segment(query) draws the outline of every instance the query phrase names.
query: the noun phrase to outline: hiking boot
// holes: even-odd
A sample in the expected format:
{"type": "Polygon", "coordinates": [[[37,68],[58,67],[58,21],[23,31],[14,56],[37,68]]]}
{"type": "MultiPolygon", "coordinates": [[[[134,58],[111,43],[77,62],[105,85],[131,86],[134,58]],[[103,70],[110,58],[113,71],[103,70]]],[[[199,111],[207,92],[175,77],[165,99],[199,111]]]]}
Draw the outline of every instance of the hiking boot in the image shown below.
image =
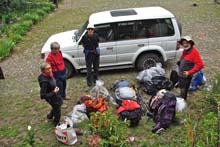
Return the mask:
{"type": "Polygon", "coordinates": [[[87,81],[87,86],[90,87],[92,86],[92,83],[88,82],[87,81]]]}
{"type": "Polygon", "coordinates": [[[50,114],[46,114],[48,115],[46,116],[48,120],[48,121],[52,121],[53,117],[54,116],[50,114]]]}
{"type": "Polygon", "coordinates": [[[60,122],[53,121],[53,125],[56,127],[59,123],[60,122]]]}
{"type": "Polygon", "coordinates": [[[68,106],[66,104],[62,104],[61,108],[64,109],[66,109],[68,106]]]}
{"type": "Polygon", "coordinates": [[[68,97],[64,97],[63,100],[70,100],[72,98],[68,97]]]}

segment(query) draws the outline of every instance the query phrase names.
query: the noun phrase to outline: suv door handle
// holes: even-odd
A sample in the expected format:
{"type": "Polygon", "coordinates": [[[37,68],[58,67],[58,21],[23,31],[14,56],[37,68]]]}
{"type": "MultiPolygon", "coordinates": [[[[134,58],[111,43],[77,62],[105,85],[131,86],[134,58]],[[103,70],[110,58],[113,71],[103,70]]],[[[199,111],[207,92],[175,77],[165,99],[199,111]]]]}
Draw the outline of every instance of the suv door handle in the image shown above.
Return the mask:
{"type": "Polygon", "coordinates": [[[139,44],[136,46],[141,47],[145,46],[143,45],[145,44],[139,44]]]}
{"type": "Polygon", "coordinates": [[[107,47],[109,48],[105,48],[108,50],[113,50],[113,47],[107,47]]]}

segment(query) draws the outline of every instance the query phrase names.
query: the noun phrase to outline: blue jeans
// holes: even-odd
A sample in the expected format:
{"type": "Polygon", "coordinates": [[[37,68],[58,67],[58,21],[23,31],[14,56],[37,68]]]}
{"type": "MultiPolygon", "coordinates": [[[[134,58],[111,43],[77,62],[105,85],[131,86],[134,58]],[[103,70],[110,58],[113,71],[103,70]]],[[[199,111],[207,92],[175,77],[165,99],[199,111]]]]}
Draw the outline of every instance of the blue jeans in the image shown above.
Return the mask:
{"type": "Polygon", "coordinates": [[[64,100],[62,99],[66,97],[66,69],[63,69],[65,70],[55,72],[53,73],[54,75],[55,80],[56,78],[56,84],[58,88],[59,86],[59,89],[58,96],[61,97],[62,101],[64,100]]]}

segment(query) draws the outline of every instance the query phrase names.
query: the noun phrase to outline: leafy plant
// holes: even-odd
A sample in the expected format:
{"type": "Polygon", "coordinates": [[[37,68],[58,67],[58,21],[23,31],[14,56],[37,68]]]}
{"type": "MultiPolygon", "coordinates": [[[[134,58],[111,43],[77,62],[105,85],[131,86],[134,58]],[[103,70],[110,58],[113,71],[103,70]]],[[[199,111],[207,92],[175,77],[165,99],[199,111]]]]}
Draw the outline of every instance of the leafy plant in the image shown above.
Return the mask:
{"type": "Polygon", "coordinates": [[[107,146],[116,147],[120,146],[122,147],[126,146],[125,139],[125,138],[127,135],[127,124],[126,124],[119,120],[117,116],[110,111],[106,111],[105,114],[99,113],[101,112],[94,113],[92,114],[90,119],[89,126],[94,134],[100,135],[102,138],[102,140],[100,144],[102,146],[107,146]]]}
{"type": "Polygon", "coordinates": [[[35,132],[30,125],[29,127],[28,125],[28,131],[27,135],[23,141],[21,145],[23,147],[33,147],[35,143],[35,132]]]}
{"type": "Polygon", "coordinates": [[[26,29],[28,28],[24,27],[21,23],[17,23],[12,25],[11,25],[10,29],[11,33],[15,33],[23,36],[24,35],[26,34],[28,30],[26,29]]]}
{"type": "Polygon", "coordinates": [[[219,91],[220,85],[220,78],[218,74],[212,85],[212,89],[205,100],[204,101],[204,105],[211,106],[210,108],[206,107],[205,111],[201,111],[199,115],[196,116],[201,119],[191,119],[189,116],[186,126],[188,130],[188,138],[186,138],[185,146],[218,146],[219,142],[219,137],[218,139],[220,126],[219,113],[219,107],[218,102],[220,105],[220,89],[219,91]]]}
{"type": "Polygon", "coordinates": [[[13,34],[15,35],[10,36],[10,39],[13,41],[11,42],[17,43],[22,40],[22,36],[18,34],[13,34]]]}
{"type": "Polygon", "coordinates": [[[35,13],[36,12],[39,16],[46,16],[47,13],[41,9],[36,9],[35,13]]]}
{"type": "Polygon", "coordinates": [[[0,43],[0,59],[1,59],[9,55],[10,51],[12,50],[14,46],[14,42],[13,41],[9,39],[4,39],[6,40],[1,40],[0,43]]]}
{"type": "Polygon", "coordinates": [[[23,17],[24,20],[32,20],[34,25],[35,24],[42,18],[37,14],[35,13],[26,13],[23,17]]]}

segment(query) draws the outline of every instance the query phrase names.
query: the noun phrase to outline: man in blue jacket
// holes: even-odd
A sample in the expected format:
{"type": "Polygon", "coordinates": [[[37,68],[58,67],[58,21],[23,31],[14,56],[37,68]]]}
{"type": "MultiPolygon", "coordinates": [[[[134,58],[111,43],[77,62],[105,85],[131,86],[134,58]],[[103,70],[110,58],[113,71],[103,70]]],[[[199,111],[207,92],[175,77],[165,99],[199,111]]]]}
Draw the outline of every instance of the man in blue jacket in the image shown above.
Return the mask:
{"type": "Polygon", "coordinates": [[[86,60],[87,76],[87,84],[89,87],[92,86],[92,82],[94,83],[98,80],[99,68],[100,58],[99,41],[98,34],[94,33],[94,25],[90,24],[88,24],[87,29],[87,33],[83,36],[82,40],[82,44],[84,48],[85,60],[86,60]],[[92,65],[93,67],[93,74],[92,71],[92,65]]]}

